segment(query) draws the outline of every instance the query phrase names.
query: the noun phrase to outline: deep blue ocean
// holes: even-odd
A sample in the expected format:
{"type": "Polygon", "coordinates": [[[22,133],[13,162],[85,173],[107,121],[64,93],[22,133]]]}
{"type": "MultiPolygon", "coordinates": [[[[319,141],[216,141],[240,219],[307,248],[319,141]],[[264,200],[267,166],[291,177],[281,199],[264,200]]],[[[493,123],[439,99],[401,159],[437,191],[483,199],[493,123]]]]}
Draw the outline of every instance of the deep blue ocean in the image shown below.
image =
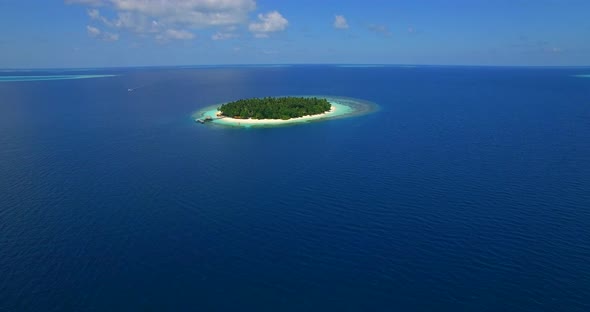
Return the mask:
{"type": "Polygon", "coordinates": [[[276,67],[235,67],[154,68],[65,71],[0,72],[0,76],[28,75],[111,74],[118,76],[75,80],[0,82],[0,311],[535,311],[590,311],[590,79],[576,76],[590,73],[590,68],[397,67],[280,66],[276,67]],[[378,103],[380,110],[368,115],[288,127],[236,129],[197,124],[190,116],[200,108],[246,97],[314,94],[351,97],[378,103]]]}

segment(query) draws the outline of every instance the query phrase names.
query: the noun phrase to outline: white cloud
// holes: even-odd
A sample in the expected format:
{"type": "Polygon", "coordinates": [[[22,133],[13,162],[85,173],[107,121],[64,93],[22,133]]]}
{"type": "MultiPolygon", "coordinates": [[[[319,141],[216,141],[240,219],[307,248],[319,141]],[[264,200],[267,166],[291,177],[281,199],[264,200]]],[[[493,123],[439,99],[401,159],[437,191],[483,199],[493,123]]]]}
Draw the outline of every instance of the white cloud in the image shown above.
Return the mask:
{"type": "Polygon", "coordinates": [[[88,16],[92,19],[95,20],[100,18],[100,13],[98,9],[89,9],[87,12],[88,16]]]}
{"type": "Polygon", "coordinates": [[[343,15],[336,15],[333,24],[334,28],[339,29],[348,29],[349,27],[349,26],[346,19],[343,15]]]}
{"type": "Polygon", "coordinates": [[[386,37],[390,37],[392,34],[388,27],[384,25],[374,24],[372,24],[367,28],[371,31],[384,36],[386,37]]]}
{"type": "Polygon", "coordinates": [[[65,3],[68,4],[79,4],[95,6],[100,6],[104,4],[104,1],[102,0],[65,0],[65,3]]]}
{"type": "Polygon", "coordinates": [[[105,41],[115,41],[119,40],[119,34],[112,33],[106,32],[105,32],[102,37],[101,39],[105,41]]]}
{"type": "Polygon", "coordinates": [[[164,41],[172,39],[177,40],[191,40],[195,38],[194,34],[188,31],[184,30],[171,29],[167,29],[156,36],[156,40],[164,41]]]}
{"type": "Polygon", "coordinates": [[[247,18],[248,13],[252,11],[256,8],[256,4],[254,0],[151,0],[109,0],[118,11],[124,11],[151,17],[161,20],[167,23],[176,23],[199,27],[215,25],[229,25],[244,22],[247,18]]]}
{"type": "Polygon", "coordinates": [[[211,36],[211,39],[216,41],[221,40],[225,40],[232,39],[240,37],[239,36],[236,32],[238,28],[237,27],[232,25],[232,26],[225,27],[219,31],[218,31],[211,36]]]}
{"type": "Polygon", "coordinates": [[[224,40],[236,38],[238,37],[237,34],[229,32],[219,32],[219,31],[217,32],[211,36],[211,39],[214,40],[224,40]]]}
{"type": "Polygon", "coordinates": [[[64,0],[69,4],[79,4],[93,6],[107,6],[111,7],[118,12],[124,12],[141,15],[162,20],[171,23],[177,23],[195,26],[228,25],[241,23],[247,20],[248,14],[256,8],[256,4],[255,0],[64,0]]]}
{"type": "Polygon", "coordinates": [[[249,24],[249,30],[258,38],[265,38],[269,36],[269,33],[285,30],[288,25],[288,20],[281,15],[278,11],[273,11],[266,14],[258,14],[258,18],[259,22],[253,22],[249,24]]]}
{"type": "Polygon", "coordinates": [[[119,34],[112,33],[108,32],[104,32],[99,29],[99,28],[88,25],[86,28],[87,32],[89,36],[95,38],[105,41],[115,41],[119,40],[119,34]]]}
{"type": "Polygon", "coordinates": [[[96,37],[100,35],[101,33],[101,32],[98,28],[91,26],[87,25],[89,26],[86,26],[87,32],[91,37],[96,37]]]}
{"type": "Polygon", "coordinates": [[[249,14],[256,9],[256,0],[64,0],[68,4],[79,4],[89,6],[88,14],[91,19],[102,22],[104,26],[122,31],[128,31],[142,36],[149,35],[157,39],[161,38],[185,40],[194,34],[185,31],[181,31],[177,29],[194,29],[210,27],[224,27],[247,23],[249,14]],[[100,6],[108,14],[104,15],[95,8],[100,6]]]}

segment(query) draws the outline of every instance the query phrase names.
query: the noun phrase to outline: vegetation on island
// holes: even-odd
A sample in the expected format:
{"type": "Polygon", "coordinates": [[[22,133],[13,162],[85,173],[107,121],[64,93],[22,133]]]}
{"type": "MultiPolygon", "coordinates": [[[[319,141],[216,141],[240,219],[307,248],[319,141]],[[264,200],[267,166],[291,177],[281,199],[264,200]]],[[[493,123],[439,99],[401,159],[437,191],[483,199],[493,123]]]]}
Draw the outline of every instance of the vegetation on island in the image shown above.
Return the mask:
{"type": "Polygon", "coordinates": [[[325,98],[307,97],[266,97],[260,98],[243,99],[221,105],[219,110],[223,116],[241,119],[281,119],[285,120],[310,115],[320,114],[330,110],[331,105],[325,98]]]}

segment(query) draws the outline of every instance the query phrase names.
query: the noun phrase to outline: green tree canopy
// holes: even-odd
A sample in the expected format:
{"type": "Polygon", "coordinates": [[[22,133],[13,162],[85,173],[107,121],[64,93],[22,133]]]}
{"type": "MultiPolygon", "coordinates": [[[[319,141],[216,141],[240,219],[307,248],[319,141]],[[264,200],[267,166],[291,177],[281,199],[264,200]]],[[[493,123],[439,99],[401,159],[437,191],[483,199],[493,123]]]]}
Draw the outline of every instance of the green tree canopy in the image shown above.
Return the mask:
{"type": "Polygon", "coordinates": [[[313,97],[266,97],[260,98],[243,99],[221,105],[219,108],[223,116],[242,119],[283,119],[283,120],[310,115],[320,114],[330,110],[331,105],[326,99],[313,97]]]}

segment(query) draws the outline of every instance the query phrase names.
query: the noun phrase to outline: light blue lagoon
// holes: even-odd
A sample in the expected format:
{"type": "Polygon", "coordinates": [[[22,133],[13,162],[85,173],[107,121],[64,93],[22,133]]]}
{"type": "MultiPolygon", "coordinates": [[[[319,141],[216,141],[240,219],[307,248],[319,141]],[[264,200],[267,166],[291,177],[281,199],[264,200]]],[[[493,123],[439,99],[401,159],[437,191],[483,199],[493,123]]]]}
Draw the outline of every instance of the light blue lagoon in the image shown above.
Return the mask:
{"type": "Polygon", "coordinates": [[[0,82],[12,82],[35,81],[40,81],[61,80],[85,79],[98,78],[114,77],[116,75],[32,75],[34,76],[26,75],[14,75],[10,76],[0,76],[0,82]]]}

